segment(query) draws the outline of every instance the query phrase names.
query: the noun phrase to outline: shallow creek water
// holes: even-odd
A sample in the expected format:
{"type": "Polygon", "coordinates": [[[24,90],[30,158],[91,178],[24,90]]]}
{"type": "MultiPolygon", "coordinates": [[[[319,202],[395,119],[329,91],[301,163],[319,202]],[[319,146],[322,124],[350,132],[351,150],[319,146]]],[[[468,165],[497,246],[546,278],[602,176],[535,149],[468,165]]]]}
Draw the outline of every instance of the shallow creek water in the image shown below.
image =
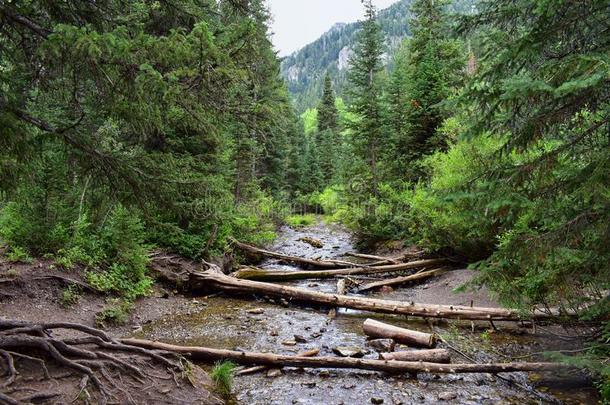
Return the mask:
{"type": "MultiPolygon", "coordinates": [[[[296,307],[282,300],[270,300],[263,297],[238,299],[224,296],[193,299],[194,309],[191,314],[164,318],[145,326],[138,336],[173,343],[221,348],[290,354],[318,348],[321,356],[333,355],[332,348],[338,346],[357,346],[367,353],[365,358],[377,358],[378,354],[366,345],[366,340],[362,330],[362,323],[368,316],[401,326],[427,331],[433,329],[479,361],[508,361],[501,356],[525,354],[539,351],[553,345],[548,336],[537,336],[512,325],[500,325],[501,332],[491,334],[482,329],[472,332],[470,323],[459,325],[443,323],[431,324],[415,320],[344,310],[340,310],[336,319],[330,319],[326,309],[296,307]],[[291,346],[282,343],[294,340],[294,335],[301,335],[308,341],[291,346]],[[263,314],[251,314],[246,311],[262,307],[263,314]]],[[[286,368],[280,376],[268,378],[265,372],[236,377],[234,385],[235,403],[243,404],[369,404],[373,402],[387,404],[455,403],[464,404],[508,404],[547,403],[549,388],[538,388],[535,395],[532,381],[541,377],[524,373],[505,375],[520,386],[487,374],[440,375],[420,374],[417,379],[358,370],[318,370],[286,368]]],[[[339,227],[320,223],[314,226],[297,230],[284,228],[272,249],[288,254],[314,258],[343,258],[346,253],[354,250],[349,233],[339,227]],[[324,248],[316,249],[298,240],[305,236],[316,238],[324,243],[324,248]]],[[[593,389],[569,388],[562,391],[555,389],[553,398],[560,398],[567,403],[596,403],[593,389]]],[[[414,288],[407,287],[383,294],[385,298],[410,300],[429,287],[425,285],[414,288]]],[[[336,281],[300,281],[289,284],[331,293],[335,289],[336,281]]],[[[466,304],[472,299],[485,301],[485,297],[466,293],[458,296],[442,296],[437,303],[466,304]]],[[[269,260],[261,266],[268,268],[295,269],[269,260]]],[[[452,353],[453,362],[467,361],[456,353],[452,353]]]]}

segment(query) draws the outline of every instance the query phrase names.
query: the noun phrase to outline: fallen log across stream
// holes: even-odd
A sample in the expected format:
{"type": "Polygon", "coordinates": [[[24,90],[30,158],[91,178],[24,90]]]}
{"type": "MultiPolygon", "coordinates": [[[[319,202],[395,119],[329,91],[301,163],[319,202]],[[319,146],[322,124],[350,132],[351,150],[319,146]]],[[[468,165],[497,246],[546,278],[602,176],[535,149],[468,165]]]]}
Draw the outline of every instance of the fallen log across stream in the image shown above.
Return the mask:
{"type": "Polygon", "coordinates": [[[371,319],[367,319],[363,324],[363,330],[366,335],[372,338],[392,339],[397,342],[410,345],[423,346],[431,348],[435,346],[436,342],[436,338],[434,334],[431,334],[407,329],[384,323],[371,319]]]}
{"type": "Polygon", "coordinates": [[[287,255],[277,252],[270,251],[263,249],[232,239],[230,240],[236,247],[245,252],[255,256],[258,256],[274,258],[284,262],[295,264],[305,268],[311,268],[334,269],[346,267],[351,265],[351,263],[332,260],[327,261],[303,258],[302,257],[287,255]]]}
{"type": "Polygon", "coordinates": [[[360,293],[378,288],[394,286],[404,284],[409,282],[418,281],[433,277],[439,276],[447,273],[448,269],[434,269],[436,270],[425,271],[417,273],[412,275],[394,278],[375,282],[364,285],[356,290],[360,293]]]}
{"type": "Polygon", "coordinates": [[[263,365],[275,367],[333,368],[348,369],[357,369],[388,372],[393,373],[408,373],[412,374],[427,373],[449,374],[454,373],[493,373],[543,371],[553,371],[571,369],[567,365],[559,363],[540,362],[534,363],[505,363],[483,364],[446,364],[422,362],[411,362],[392,360],[380,360],[334,357],[304,357],[252,352],[247,352],[199,347],[191,347],[179,346],[151,341],[135,339],[122,339],[122,343],[147,349],[180,354],[192,360],[210,363],[220,361],[229,360],[241,365],[263,365]]]}
{"type": "Polygon", "coordinates": [[[281,271],[267,270],[255,268],[244,268],[232,274],[234,277],[239,279],[271,282],[272,281],[288,281],[308,279],[323,279],[344,276],[349,276],[381,274],[430,267],[441,265],[447,262],[443,259],[429,259],[425,260],[420,260],[407,263],[396,264],[373,267],[364,267],[344,268],[329,270],[288,271],[281,271]]]}
{"type": "Polygon", "coordinates": [[[431,349],[429,350],[417,350],[382,353],[379,354],[379,358],[385,360],[408,361],[420,361],[436,363],[450,363],[451,359],[449,350],[443,349],[431,349]]]}
{"type": "Polygon", "coordinates": [[[194,272],[189,274],[189,287],[193,290],[210,290],[215,292],[222,291],[233,293],[267,295],[309,304],[313,304],[338,308],[345,308],[375,312],[427,318],[437,318],[471,320],[483,320],[512,321],[553,319],[560,315],[557,311],[545,312],[537,310],[531,313],[524,315],[515,310],[500,308],[490,308],[448,305],[439,305],[366,298],[335,294],[324,293],[301,288],[273,284],[248,280],[244,280],[222,274],[216,266],[211,266],[207,272],[194,272]]]}

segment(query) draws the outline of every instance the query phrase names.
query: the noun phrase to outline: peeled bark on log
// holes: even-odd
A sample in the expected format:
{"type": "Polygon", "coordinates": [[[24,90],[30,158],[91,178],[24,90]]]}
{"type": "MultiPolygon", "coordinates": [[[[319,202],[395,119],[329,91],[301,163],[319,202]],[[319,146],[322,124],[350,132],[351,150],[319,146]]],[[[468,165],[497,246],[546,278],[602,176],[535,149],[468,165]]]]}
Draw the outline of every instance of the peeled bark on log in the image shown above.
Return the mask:
{"type": "Polygon", "coordinates": [[[380,353],[379,358],[383,360],[406,361],[419,361],[445,364],[450,363],[451,360],[449,351],[445,349],[434,349],[430,350],[422,350],[404,351],[388,353],[380,353]]]}
{"type": "MultiPolygon", "coordinates": [[[[346,290],[346,280],[344,279],[339,279],[337,283],[337,294],[341,295],[345,294],[346,290]]],[[[336,318],[337,314],[337,308],[332,308],[329,312],[329,318],[333,319],[336,318]]]]}
{"type": "Polygon", "coordinates": [[[402,277],[398,277],[386,280],[370,283],[363,286],[358,289],[359,293],[382,287],[387,286],[393,286],[403,284],[409,282],[422,280],[433,277],[439,276],[444,274],[449,270],[445,269],[437,269],[433,270],[427,271],[417,273],[412,275],[402,277]]]}
{"type": "Polygon", "coordinates": [[[333,261],[325,261],[310,259],[282,254],[282,253],[265,250],[248,244],[243,243],[233,239],[232,243],[241,250],[251,254],[279,259],[281,261],[299,265],[308,268],[317,268],[334,269],[343,267],[347,264],[333,261]]]}
{"type": "MultiPolygon", "coordinates": [[[[246,375],[255,373],[267,370],[271,367],[267,366],[256,366],[248,368],[235,372],[236,376],[246,375]]],[[[320,351],[319,349],[314,349],[307,351],[298,353],[296,357],[314,357],[318,355],[320,351]]]]}
{"type": "Polygon", "coordinates": [[[294,301],[327,306],[338,308],[339,307],[383,313],[429,318],[440,318],[470,320],[479,320],[518,321],[532,319],[553,319],[558,314],[536,311],[524,317],[514,310],[509,309],[427,304],[366,298],[324,293],[306,289],[240,279],[224,275],[218,271],[210,270],[202,273],[195,272],[190,274],[190,284],[193,290],[204,289],[211,289],[216,292],[221,291],[246,294],[258,294],[290,299],[294,301]]]}
{"type": "Polygon", "coordinates": [[[407,270],[440,265],[447,262],[443,259],[430,259],[426,260],[422,260],[406,263],[373,267],[365,267],[345,268],[329,270],[291,271],[272,271],[250,268],[242,269],[232,274],[236,278],[245,280],[266,281],[288,281],[308,279],[322,279],[331,278],[339,276],[350,276],[388,273],[407,270]]]}
{"type": "Polygon", "coordinates": [[[457,373],[494,373],[532,371],[552,371],[570,369],[567,365],[559,363],[507,363],[485,364],[445,364],[422,362],[412,362],[333,357],[306,357],[279,355],[268,353],[246,352],[198,347],[185,347],[150,341],[134,339],[122,339],[123,343],[148,349],[176,353],[197,361],[212,362],[228,360],[244,365],[263,365],[275,367],[335,368],[346,369],[358,369],[396,373],[436,373],[440,374],[457,373]]]}
{"type": "Polygon", "coordinates": [[[367,319],[363,324],[363,330],[366,335],[373,338],[385,338],[392,339],[396,342],[411,345],[422,346],[431,348],[435,346],[436,342],[435,335],[418,331],[411,330],[387,324],[371,319],[367,319]]]}
{"type": "Polygon", "coordinates": [[[348,256],[375,261],[377,263],[397,264],[401,262],[400,258],[392,258],[366,254],[356,253],[351,252],[346,254],[348,256]]]}

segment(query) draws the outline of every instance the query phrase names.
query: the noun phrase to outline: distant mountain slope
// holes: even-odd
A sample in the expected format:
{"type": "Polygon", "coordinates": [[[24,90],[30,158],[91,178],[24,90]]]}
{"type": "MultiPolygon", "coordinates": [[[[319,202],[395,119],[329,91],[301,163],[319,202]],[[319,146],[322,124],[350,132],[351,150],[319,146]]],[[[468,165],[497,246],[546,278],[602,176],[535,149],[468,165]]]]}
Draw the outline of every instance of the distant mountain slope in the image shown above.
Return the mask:
{"type": "MultiPolygon", "coordinates": [[[[348,61],[357,39],[357,33],[360,28],[360,21],[351,24],[337,23],[317,40],[283,59],[281,66],[281,74],[285,78],[295,106],[299,112],[316,105],[322,92],[322,86],[325,73],[329,71],[333,80],[335,89],[340,96],[345,86],[348,67],[348,61]]],[[[387,50],[386,61],[391,61],[393,55],[404,38],[410,34],[408,22],[411,18],[410,7],[414,0],[402,0],[379,12],[379,20],[387,39],[387,50]]],[[[466,12],[472,8],[473,0],[456,0],[453,9],[457,12],[466,12]]]]}

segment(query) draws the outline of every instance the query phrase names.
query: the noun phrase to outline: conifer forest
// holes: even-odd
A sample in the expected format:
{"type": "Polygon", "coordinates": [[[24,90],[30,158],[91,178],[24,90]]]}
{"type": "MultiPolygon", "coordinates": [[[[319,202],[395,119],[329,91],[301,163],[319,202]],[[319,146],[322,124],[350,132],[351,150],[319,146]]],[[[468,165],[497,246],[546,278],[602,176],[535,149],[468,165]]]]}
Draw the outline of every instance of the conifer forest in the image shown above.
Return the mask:
{"type": "Polygon", "coordinates": [[[336,25],[313,44],[282,58],[273,44],[273,9],[267,0],[0,0],[0,404],[493,404],[497,403],[610,404],[610,2],[606,0],[401,0],[380,11],[373,0],[344,1],[362,12],[358,23],[336,25]]]}

